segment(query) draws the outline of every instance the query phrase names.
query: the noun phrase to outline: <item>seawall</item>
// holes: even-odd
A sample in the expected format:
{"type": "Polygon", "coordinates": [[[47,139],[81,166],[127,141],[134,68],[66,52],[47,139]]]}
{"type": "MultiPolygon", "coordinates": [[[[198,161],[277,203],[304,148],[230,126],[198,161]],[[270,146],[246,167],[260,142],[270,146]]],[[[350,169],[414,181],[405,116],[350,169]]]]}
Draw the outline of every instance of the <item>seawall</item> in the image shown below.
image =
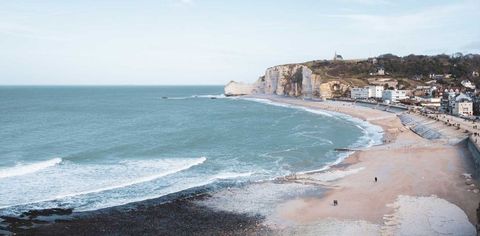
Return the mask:
{"type": "Polygon", "coordinates": [[[466,146],[472,155],[472,161],[474,165],[475,177],[480,177],[480,136],[468,135],[453,126],[446,126],[443,122],[437,121],[428,117],[419,115],[414,113],[409,113],[405,112],[403,113],[397,114],[403,124],[415,133],[425,138],[432,140],[438,140],[453,145],[461,143],[466,146]]]}
{"type": "Polygon", "coordinates": [[[480,143],[480,136],[475,137],[472,135],[471,134],[467,140],[466,138],[467,146],[472,155],[472,157],[475,167],[475,175],[478,177],[480,174],[480,147],[478,143],[479,141],[480,143]]]}

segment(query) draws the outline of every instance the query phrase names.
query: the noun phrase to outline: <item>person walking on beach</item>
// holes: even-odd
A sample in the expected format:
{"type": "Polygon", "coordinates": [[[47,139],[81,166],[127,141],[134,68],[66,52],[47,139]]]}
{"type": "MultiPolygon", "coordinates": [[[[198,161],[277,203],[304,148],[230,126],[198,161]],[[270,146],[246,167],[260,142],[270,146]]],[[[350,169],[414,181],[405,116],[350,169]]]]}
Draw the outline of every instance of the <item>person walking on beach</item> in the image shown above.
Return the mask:
{"type": "Polygon", "coordinates": [[[336,206],[338,205],[338,201],[337,200],[333,200],[333,205],[336,206]]]}
{"type": "Polygon", "coordinates": [[[374,177],[374,181],[377,182],[377,177],[374,177]]]}

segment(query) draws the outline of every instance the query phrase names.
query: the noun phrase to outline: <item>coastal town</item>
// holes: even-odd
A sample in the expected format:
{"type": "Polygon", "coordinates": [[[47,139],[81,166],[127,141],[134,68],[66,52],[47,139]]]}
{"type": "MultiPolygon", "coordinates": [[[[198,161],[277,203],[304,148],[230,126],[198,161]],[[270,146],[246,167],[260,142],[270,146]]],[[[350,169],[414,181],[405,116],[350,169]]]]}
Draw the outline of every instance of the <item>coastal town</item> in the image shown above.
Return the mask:
{"type": "MultiPolygon", "coordinates": [[[[461,87],[453,87],[440,85],[435,79],[430,81],[428,86],[417,86],[413,89],[400,89],[396,86],[389,87],[387,83],[383,86],[377,85],[369,85],[362,87],[352,87],[350,93],[350,99],[357,101],[361,101],[374,103],[395,104],[415,109],[421,109],[426,112],[433,113],[442,113],[457,116],[468,119],[476,119],[480,113],[480,90],[476,88],[474,84],[467,79],[461,81],[461,87]]],[[[432,74],[431,77],[443,78],[450,75],[442,75],[440,76],[432,74]]],[[[472,71],[472,77],[478,77],[478,71],[472,71]]],[[[378,69],[383,73],[384,69],[378,69]]],[[[389,79],[384,79],[387,81],[392,81],[389,79]]]]}

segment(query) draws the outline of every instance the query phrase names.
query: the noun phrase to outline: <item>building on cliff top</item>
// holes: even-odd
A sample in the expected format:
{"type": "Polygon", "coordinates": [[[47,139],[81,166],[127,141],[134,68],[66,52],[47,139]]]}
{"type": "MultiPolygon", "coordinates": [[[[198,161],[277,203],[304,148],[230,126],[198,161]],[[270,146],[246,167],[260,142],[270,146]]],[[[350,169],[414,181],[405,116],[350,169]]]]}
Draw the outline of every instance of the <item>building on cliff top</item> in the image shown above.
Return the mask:
{"type": "Polygon", "coordinates": [[[334,56],[333,61],[342,61],[343,59],[343,57],[335,52],[334,56]]]}
{"type": "Polygon", "coordinates": [[[377,75],[378,76],[383,76],[389,73],[386,73],[384,68],[382,67],[380,67],[376,70],[378,71],[374,73],[370,73],[371,76],[377,75]]]}

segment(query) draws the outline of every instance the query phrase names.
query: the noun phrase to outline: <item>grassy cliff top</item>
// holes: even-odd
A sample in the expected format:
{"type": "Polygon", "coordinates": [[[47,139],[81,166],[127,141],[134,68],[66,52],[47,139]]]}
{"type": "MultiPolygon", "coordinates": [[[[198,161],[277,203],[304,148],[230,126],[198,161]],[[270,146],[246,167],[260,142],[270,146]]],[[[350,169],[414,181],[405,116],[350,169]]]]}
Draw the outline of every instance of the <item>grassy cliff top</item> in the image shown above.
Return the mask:
{"type": "Polygon", "coordinates": [[[319,60],[302,63],[311,69],[313,73],[322,76],[322,79],[329,80],[340,80],[345,82],[354,86],[363,86],[368,84],[367,78],[382,77],[386,77],[394,79],[406,86],[406,88],[424,84],[432,79],[428,76],[432,74],[441,75],[447,75],[446,78],[437,79],[438,83],[454,86],[458,86],[462,80],[468,79],[480,87],[480,76],[474,76],[472,72],[480,72],[480,55],[476,54],[471,54],[463,55],[458,53],[452,56],[444,55],[427,56],[423,55],[410,55],[403,57],[396,56],[391,54],[386,54],[373,58],[353,60],[319,60]],[[386,75],[376,75],[380,68],[385,70],[386,75]]]}

